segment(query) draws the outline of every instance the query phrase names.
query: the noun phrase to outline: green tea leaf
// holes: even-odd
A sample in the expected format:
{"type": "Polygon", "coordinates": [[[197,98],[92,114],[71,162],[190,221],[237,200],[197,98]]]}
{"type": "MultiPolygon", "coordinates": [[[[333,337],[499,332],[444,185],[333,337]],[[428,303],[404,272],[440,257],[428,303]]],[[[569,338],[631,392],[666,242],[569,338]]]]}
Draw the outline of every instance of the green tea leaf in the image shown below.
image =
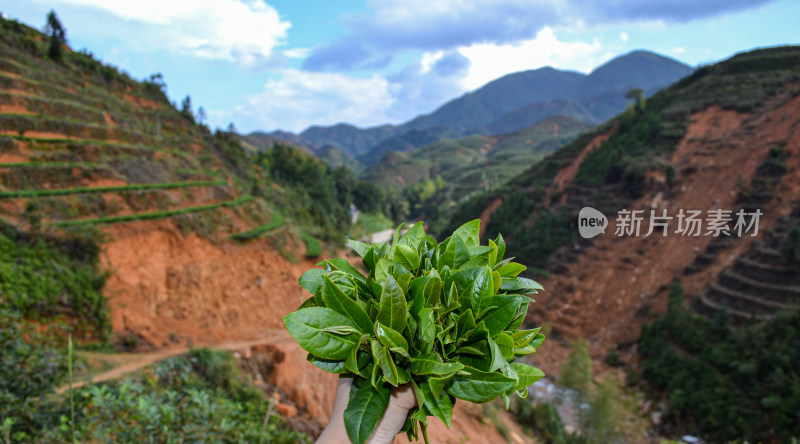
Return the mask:
{"type": "Polygon", "coordinates": [[[353,348],[350,352],[347,357],[344,364],[346,369],[347,370],[357,375],[360,374],[360,369],[365,366],[368,362],[370,358],[369,354],[357,348],[353,348]]]}
{"type": "Polygon", "coordinates": [[[326,276],[323,276],[322,298],[326,306],[347,317],[352,321],[362,333],[369,333],[372,329],[372,323],[368,315],[360,305],[345,294],[326,276]]]}
{"type": "Polygon", "coordinates": [[[516,363],[516,362],[509,365],[514,369],[518,376],[518,382],[515,388],[517,390],[522,390],[528,387],[546,375],[543,371],[535,367],[522,363],[516,363]]]}
{"type": "Polygon", "coordinates": [[[351,265],[346,259],[342,258],[335,258],[330,260],[324,261],[329,264],[335,269],[343,272],[347,275],[354,278],[359,282],[364,283],[366,282],[366,277],[359,271],[351,265]]]}
{"type": "Polygon", "coordinates": [[[476,219],[462,225],[454,231],[452,237],[459,237],[463,240],[469,245],[479,245],[480,219],[476,219]]]}
{"type": "Polygon", "coordinates": [[[388,383],[394,386],[398,386],[398,373],[395,364],[387,347],[383,346],[378,340],[371,340],[371,349],[373,357],[380,367],[383,372],[384,377],[388,383]]]}
{"type": "Polygon", "coordinates": [[[475,319],[473,313],[471,309],[464,310],[458,317],[456,324],[457,324],[456,331],[459,339],[467,339],[466,334],[474,330],[476,326],[475,319]]]}
{"type": "Polygon", "coordinates": [[[489,240],[488,243],[492,251],[490,252],[488,257],[489,261],[488,265],[491,269],[492,268],[494,267],[497,261],[497,257],[498,251],[497,245],[491,240],[489,240]]]}
{"type": "Polygon", "coordinates": [[[514,316],[509,324],[506,328],[506,330],[510,330],[512,331],[518,329],[523,323],[527,313],[528,307],[528,303],[522,303],[514,316]]]}
{"type": "Polygon", "coordinates": [[[404,294],[393,277],[388,275],[382,289],[380,301],[380,306],[377,318],[380,323],[399,332],[404,331],[406,324],[406,318],[408,314],[407,303],[404,294]]]}
{"type": "Polygon", "coordinates": [[[425,299],[425,307],[432,307],[438,304],[441,296],[442,286],[442,280],[437,276],[431,276],[431,278],[425,287],[423,291],[425,299]]]}
{"type": "Polygon", "coordinates": [[[425,237],[425,232],[423,227],[424,223],[421,221],[413,225],[398,241],[399,245],[403,245],[410,246],[416,249],[418,249],[420,245],[424,243],[425,237]]]}
{"type": "Polygon", "coordinates": [[[424,292],[426,286],[432,277],[425,275],[427,276],[422,276],[412,279],[409,285],[409,293],[411,300],[410,314],[413,316],[417,316],[421,309],[425,307],[425,296],[424,292]]]}
{"type": "Polygon", "coordinates": [[[370,245],[351,239],[347,241],[347,242],[359,256],[363,258],[366,255],[370,248],[370,245]]]}
{"type": "Polygon", "coordinates": [[[496,343],[500,350],[504,359],[508,360],[513,358],[514,354],[513,350],[515,346],[515,344],[511,336],[505,333],[501,332],[494,338],[495,343],[496,343]]]}
{"type": "Polygon", "coordinates": [[[307,360],[312,364],[317,367],[328,372],[336,374],[341,374],[346,372],[345,362],[341,360],[333,360],[323,359],[315,356],[309,353],[307,356],[307,360]]]}
{"type": "Polygon", "coordinates": [[[542,334],[537,334],[531,341],[528,345],[534,348],[534,349],[539,347],[544,341],[546,337],[542,334]]]}
{"type": "Polygon", "coordinates": [[[465,263],[469,261],[471,257],[470,253],[469,248],[464,239],[457,236],[453,236],[449,245],[448,248],[452,245],[454,253],[454,268],[458,269],[463,267],[465,263]]]}
{"type": "Polygon", "coordinates": [[[358,328],[349,318],[329,308],[315,307],[309,307],[289,314],[284,317],[284,323],[291,336],[307,351],[320,358],[334,360],[344,360],[352,347],[358,347],[359,336],[355,334],[342,336],[321,331],[323,328],[338,325],[343,325],[358,328]]]}
{"type": "Polygon", "coordinates": [[[411,372],[417,375],[430,375],[445,376],[450,375],[463,368],[463,364],[456,362],[452,362],[444,363],[439,355],[435,353],[427,353],[411,359],[411,362],[410,366],[411,372]]]}
{"type": "Polygon", "coordinates": [[[543,287],[538,283],[530,279],[522,277],[517,277],[513,278],[504,278],[502,283],[501,290],[508,293],[516,293],[521,294],[538,293],[538,290],[543,290],[543,287]]]}
{"type": "Polygon", "coordinates": [[[486,325],[490,336],[494,336],[506,329],[506,328],[513,318],[523,300],[517,296],[501,295],[493,297],[492,305],[496,307],[492,309],[481,319],[486,325]]]}
{"type": "Polygon", "coordinates": [[[376,253],[374,245],[372,246],[362,258],[362,262],[366,268],[370,273],[374,275],[376,265],[379,257],[376,253]]]}
{"type": "Polygon", "coordinates": [[[320,329],[320,332],[336,334],[341,336],[362,333],[358,329],[350,326],[342,325],[337,325],[335,326],[331,326],[325,327],[320,329]]]}
{"type": "Polygon", "coordinates": [[[432,351],[434,345],[435,335],[435,324],[433,311],[429,308],[423,308],[419,314],[419,323],[418,327],[419,331],[419,338],[421,343],[419,349],[426,353],[432,351]]]}
{"type": "Polygon", "coordinates": [[[428,411],[438,418],[449,428],[451,424],[453,407],[453,400],[448,393],[441,393],[441,396],[434,395],[432,390],[428,382],[424,381],[420,383],[420,389],[423,395],[424,404],[428,411]]]}
{"type": "Polygon", "coordinates": [[[446,240],[439,245],[438,252],[434,257],[436,258],[436,266],[440,271],[446,267],[452,269],[455,265],[455,245],[451,241],[452,237],[446,240]]]}
{"type": "Polygon", "coordinates": [[[510,388],[515,387],[517,381],[499,373],[493,372],[484,372],[474,368],[464,367],[466,368],[454,376],[446,390],[449,393],[457,398],[476,403],[482,403],[490,401],[499,396],[510,388]]]}
{"type": "Polygon", "coordinates": [[[517,276],[523,271],[527,269],[524,265],[513,262],[509,262],[497,269],[501,276],[506,277],[512,278],[517,276]]]}
{"type": "Polygon", "coordinates": [[[328,273],[328,271],[318,268],[313,268],[302,274],[298,281],[301,286],[313,295],[318,295],[322,284],[322,276],[328,273]]]}
{"type": "Polygon", "coordinates": [[[318,306],[316,302],[316,298],[312,296],[302,303],[298,309],[299,309],[318,306]]]}
{"type": "Polygon", "coordinates": [[[374,322],[374,331],[375,335],[381,343],[390,349],[399,348],[407,352],[409,348],[408,343],[402,334],[391,328],[383,325],[378,322],[374,322]]]}
{"type": "Polygon", "coordinates": [[[379,258],[376,263],[374,276],[376,281],[381,282],[386,281],[387,277],[392,275],[392,269],[394,262],[384,258],[379,258]]]}
{"type": "Polygon", "coordinates": [[[504,366],[506,362],[502,352],[496,342],[490,337],[487,340],[489,347],[490,354],[491,358],[488,371],[494,372],[504,366]]]}
{"type": "Polygon", "coordinates": [[[498,251],[497,252],[497,259],[498,261],[502,261],[504,259],[504,255],[506,250],[506,245],[504,240],[501,234],[498,233],[498,235],[494,242],[497,246],[498,251]]]}
{"type": "Polygon", "coordinates": [[[439,397],[442,392],[447,386],[452,379],[454,375],[439,377],[429,377],[428,380],[433,395],[439,397]]]}
{"type": "Polygon", "coordinates": [[[513,346],[518,348],[519,347],[523,347],[529,344],[537,334],[540,331],[541,327],[536,328],[528,330],[519,330],[514,332],[511,336],[513,340],[513,346]]]}
{"type": "Polygon", "coordinates": [[[374,387],[362,378],[358,377],[353,379],[348,405],[343,414],[345,426],[348,436],[354,444],[364,444],[373,433],[377,425],[384,413],[389,403],[391,392],[389,388],[384,386],[374,387]]]}

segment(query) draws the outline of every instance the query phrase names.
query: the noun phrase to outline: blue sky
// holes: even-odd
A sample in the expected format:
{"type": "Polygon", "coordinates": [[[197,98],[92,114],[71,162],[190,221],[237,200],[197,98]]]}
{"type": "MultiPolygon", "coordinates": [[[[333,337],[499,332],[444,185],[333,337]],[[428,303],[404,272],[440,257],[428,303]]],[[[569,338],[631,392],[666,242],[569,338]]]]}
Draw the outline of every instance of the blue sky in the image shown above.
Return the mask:
{"type": "Polygon", "coordinates": [[[43,27],[47,11],[55,9],[66,29],[69,42],[74,49],[85,49],[141,79],[160,71],[165,77],[170,97],[178,102],[189,93],[195,106],[204,107],[211,127],[225,127],[232,121],[241,132],[282,129],[298,132],[309,126],[346,122],[361,126],[404,122],[507,73],[546,66],[586,72],[616,56],[637,49],[651,50],[693,65],[713,62],[751,48],[784,44],[800,44],[800,2],[793,0],[617,0],[606,2],[587,0],[339,0],[335,1],[259,0],[54,0],[0,0],[0,12],[35,27],[43,27]]]}

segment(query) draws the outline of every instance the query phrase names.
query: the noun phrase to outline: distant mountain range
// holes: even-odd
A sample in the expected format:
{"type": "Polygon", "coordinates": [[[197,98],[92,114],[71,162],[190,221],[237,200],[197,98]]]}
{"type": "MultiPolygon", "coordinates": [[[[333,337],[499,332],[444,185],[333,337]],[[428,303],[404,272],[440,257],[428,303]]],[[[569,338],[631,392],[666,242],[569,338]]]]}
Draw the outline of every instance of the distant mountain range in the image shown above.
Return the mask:
{"type": "MultiPolygon", "coordinates": [[[[313,125],[298,135],[282,131],[269,133],[255,132],[244,137],[251,143],[255,140],[281,140],[305,147],[323,157],[334,147],[339,163],[349,163],[341,159],[341,154],[349,155],[365,165],[375,164],[388,152],[409,151],[432,142],[477,134],[496,135],[509,133],[520,130],[552,116],[565,116],[584,122],[594,124],[604,121],[623,110],[627,103],[624,94],[632,88],[639,88],[649,95],[691,73],[693,68],[677,61],[648,51],[635,51],[616,58],[597,68],[588,75],[577,72],[560,70],[549,67],[509,74],[493,81],[478,89],[446,103],[430,114],[422,115],[400,125],[384,125],[361,129],[344,123],[326,127],[313,125]]],[[[258,147],[267,148],[258,143],[253,144],[258,147]]]]}

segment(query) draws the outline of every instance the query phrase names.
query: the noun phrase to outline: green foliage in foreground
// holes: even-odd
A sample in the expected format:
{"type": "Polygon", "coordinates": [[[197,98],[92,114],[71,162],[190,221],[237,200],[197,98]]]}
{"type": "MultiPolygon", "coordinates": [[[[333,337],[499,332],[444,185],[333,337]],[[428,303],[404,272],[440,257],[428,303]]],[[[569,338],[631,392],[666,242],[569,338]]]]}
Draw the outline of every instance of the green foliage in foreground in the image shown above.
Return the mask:
{"type": "Polygon", "coordinates": [[[204,211],[214,210],[223,207],[231,207],[240,205],[253,199],[249,194],[230,201],[219,203],[186,207],[173,210],[167,210],[106,217],[51,222],[50,225],[61,227],[117,223],[138,220],[158,219],[170,217],[178,215],[204,211]]]}
{"type": "Polygon", "coordinates": [[[66,361],[64,354],[58,351],[54,342],[54,335],[45,336],[37,332],[33,326],[23,321],[19,313],[5,308],[0,308],[0,439],[4,442],[28,442],[43,429],[55,427],[57,404],[46,399],[45,395],[51,393],[53,386],[63,380],[66,369],[66,361]]]}
{"type": "Polygon", "coordinates": [[[757,327],[733,328],[724,310],[711,320],[695,316],[680,305],[680,287],[671,293],[669,313],[644,327],[639,342],[639,352],[643,355],[642,374],[652,387],[666,394],[670,410],[668,420],[679,425],[687,433],[697,434],[712,441],[746,440],[750,442],[771,441],[777,436],[784,442],[788,442],[791,436],[800,436],[800,312],[778,314],[775,319],[757,327]]]}
{"type": "Polygon", "coordinates": [[[96,385],[77,391],[76,402],[81,405],[77,412],[80,435],[87,441],[114,443],[121,442],[166,442],[295,443],[311,443],[308,436],[290,429],[259,390],[243,381],[230,354],[206,349],[194,349],[186,355],[168,359],[157,365],[152,373],[117,383],[96,385]]]}
{"type": "Polygon", "coordinates": [[[108,333],[110,326],[107,304],[101,292],[107,277],[99,268],[99,247],[91,238],[79,237],[70,240],[50,239],[40,235],[32,235],[20,232],[12,226],[0,221],[0,307],[7,307],[27,317],[36,318],[52,316],[65,310],[75,314],[93,330],[102,336],[108,333]]]}
{"type": "Polygon", "coordinates": [[[0,191],[0,198],[15,198],[32,197],[53,196],[75,194],[127,192],[147,190],[170,189],[203,186],[217,186],[227,184],[223,181],[188,181],[186,182],[138,184],[100,187],[87,187],[44,189],[13,190],[11,191],[0,191]]]}
{"type": "Polygon", "coordinates": [[[194,349],[186,355],[168,359],[134,377],[117,382],[92,385],[76,390],[72,399],[75,404],[75,422],[70,421],[70,399],[67,392],[57,396],[52,392],[55,385],[64,382],[67,365],[66,357],[49,341],[45,341],[17,316],[0,310],[0,438],[5,442],[71,442],[73,436],[80,442],[136,442],[159,443],[185,442],[274,443],[311,443],[307,434],[292,431],[259,390],[242,379],[230,354],[206,349],[194,349]]]}
{"type": "Polygon", "coordinates": [[[519,330],[532,299],[524,295],[543,289],[538,283],[518,276],[526,267],[503,258],[506,246],[501,236],[484,247],[479,244],[479,221],[475,220],[462,226],[440,244],[425,234],[422,221],[416,224],[401,238],[397,229],[391,244],[366,244],[354,241],[349,243],[362,258],[369,275],[364,276],[344,259],[322,261],[323,268],[311,269],[300,278],[300,284],[313,295],[299,310],[286,316],[284,322],[289,332],[308,353],[309,362],[326,371],[354,377],[349,403],[344,415],[347,432],[353,443],[362,444],[371,435],[387,407],[392,387],[410,383],[420,404],[410,412],[403,430],[410,438],[417,437],[418,424],[427,443],[428,416],[436,416],[449,428],[456,398],[482,404],[501,396],[509,407],[511,393],[524,398],[530,385],[545,374],[540,370],[514,360],[533,352],[545,340],[539,329],[519,330]]]}

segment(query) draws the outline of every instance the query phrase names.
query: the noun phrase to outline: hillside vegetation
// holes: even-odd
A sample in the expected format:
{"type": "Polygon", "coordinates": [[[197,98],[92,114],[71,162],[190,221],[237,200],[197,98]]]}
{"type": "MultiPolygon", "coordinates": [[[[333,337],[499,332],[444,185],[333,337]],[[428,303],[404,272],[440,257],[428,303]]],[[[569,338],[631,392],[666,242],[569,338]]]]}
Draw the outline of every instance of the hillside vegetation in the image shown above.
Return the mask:
{"type": "Polygon", "coordinates": [[[463,220],[481,216],[488,221],[484,235],[488,239],[502,232],[517,259],[547,271],[543,284],[549,291],[538,298],[532,316],[538,322],[553,322],[554,336],[569,339],[586,336],[596,360],[605,356],[607,364],[625,367],[629,382],[648,392],[651,400],[668,406],[656,429],[665,436],[698,435],[710,442],[790,440],[800,434],[796,403],[799,361],[796,329],[800,305],[796,265],[800,233],[797,208],[800,198],[797,175],[800,146],[800,125],[797,110],[800,105],[800,47],[775,47],[739,54],[722,62],[700,68],[691,75],[578,138],[497,189],[475,196],[458,207],[446,232],[463,220]],[[759,237],[733,235],[686,237],[673,233],[646,237],[649,210],[668,210],[673,217],[680,209],[714,209],[762,211],[759,237]],[[592,206],[610,217],[606,234],[589,240],[578,237],[577,218],[580,208],[592,206]],[[645,211],[641,236],[616,236],[614,214],[623,209],[645,211]]]}
{"type": "Polygon", "coordinates": [[[409,204],[410,217],[427,221],[436,229],[440,229],[458,202],[474,194],[500,187],[507,181],[555,151],[592,126],[566,117],[552,117],[515,133],[499,136],[489,136],[475,135],[459,139],[438,141],[406,153],[394,152],[386,155],[379,163],[368,168],[362,175],[362,179],[386,187],[399,187],[409,204]]]}
{"type": "MultiPolygon", "coordinates": [[[[53,393],[70,379],[67,338],[71,334],[77,348],[110,351],[163,345],[144,338],[151,328],[132,325],[131,319],[143,312],[154,315],[158,325],[181,322],[183,314],[164,314],[151,304],[159,284],[170,288],[169,298],[192,308],[206,299],[215,304],[214,316],[224,295],[201,287],[196,268],[207,265],[218,277],[220,264],[196,250],[189,253],[198,263],[184,269],[175,268],[176,249],[199,244],[225,252],[269,250],[258,262],[282,271],[306,257],[314,258],[340,248],[351,229],[349,206],[354,202],[381,218],[395,205],[385,191],[374,185],[360,182],[348,168],[331,168],[309,153],[280,144],[265,150],[247,150],[232,131],[209,130],[187,96],[179,106],[169,101],[163,79],[158,73],[141,82],[117,68],[98,61],[87,51],[72,51],[56,15],[51,12],[47,35],[16,21],[0,18],[0,303],[0,438],[4,442],[130,441],[163,442],[187,439],[198,442],[306,442],[309,436],[292,430],[258,389],[240,380],[232,358],[201,351],[163,363],[130,380],[87,387],[71,395],[53,393]],[[153,260],[165,246],[140,240],[150,234],[174,236],[166,263],[153,260]],[[143,271],[140,279],[132,282],[133,291],[108,291],[109,282],[124,283],[124,274],[143,271]],[[127,262],[111,259],[111,249],[135,258],[127,262]],[[184,283],[192,289],[187,299],[173,285],[184,283]],[[127,247],[118,247],[132,236],[143,235],[127,247]],[[176,275],[189,272],[185,282],[176,275]]],[[[193,337],[160,331],[170,344],[192,344],[193,337]]],[[[275,272],[265,277],[271,286],[294,280],[275,272]]],[[[189,319],[192,328],[210,330],[200,320],[189,319]]]]}

